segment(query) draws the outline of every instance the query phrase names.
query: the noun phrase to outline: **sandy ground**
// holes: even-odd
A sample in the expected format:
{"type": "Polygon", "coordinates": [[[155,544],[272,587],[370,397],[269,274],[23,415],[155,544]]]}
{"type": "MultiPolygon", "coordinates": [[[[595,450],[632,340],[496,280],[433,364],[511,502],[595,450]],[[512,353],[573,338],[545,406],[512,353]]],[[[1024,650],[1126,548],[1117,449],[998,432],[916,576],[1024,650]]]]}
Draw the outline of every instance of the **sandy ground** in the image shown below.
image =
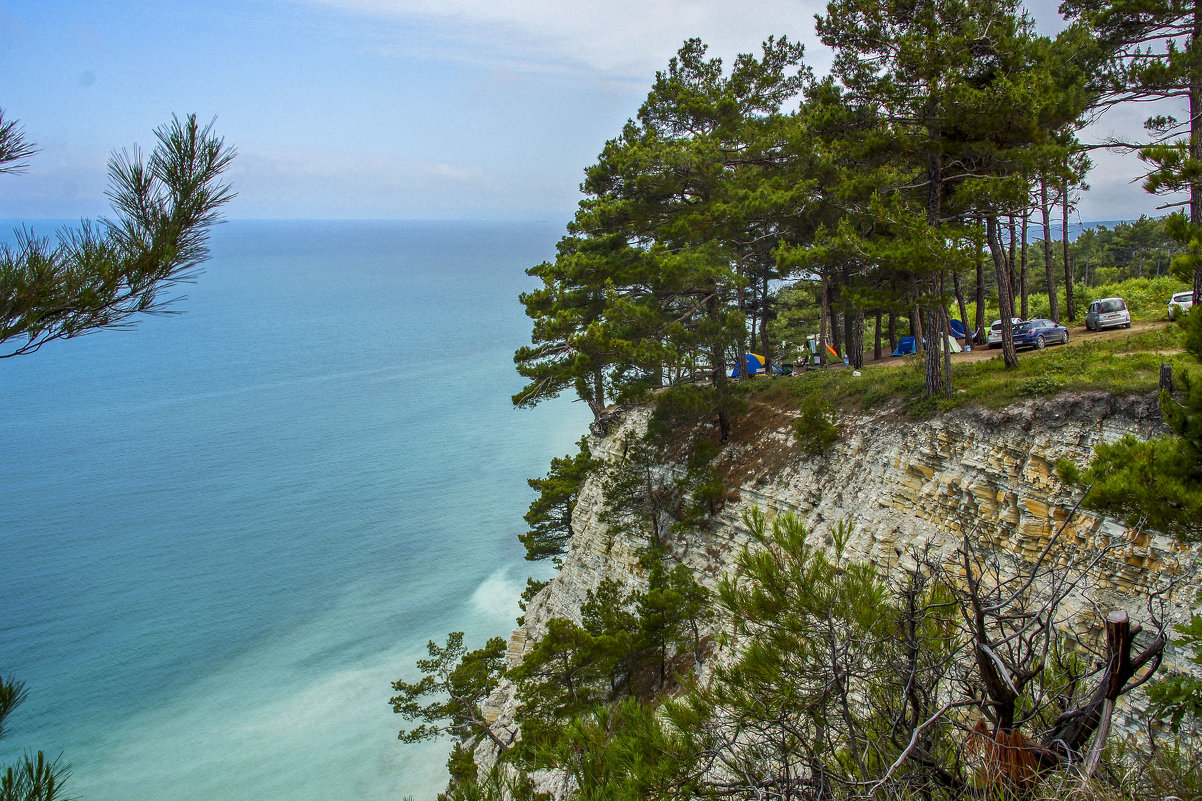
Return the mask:
{"type": "MultiPolygon", "coordinates": [[[[1083,324],[1069,326],[1069,341],[1066,346],[1071,347],[1085,342],[1123,337],[1137,332],[1171,325],[1166,321],[1154,321],[1150,322],[1135,322],[1130,329],[1118,328],[1096,332],[1087,330],[1083,324]]],[[[1001,356],[1001,348],[990,349],[986,346],[974,346],[971,353],[952,354],[953,363],[980,361],[1001,356]]],[[[904,358],[886,355],[879,361],[871,359],[866,353],[865,366],[879,365],[888,366],[897,366],[905,363],[904,358]]],[[[866,347],[871,348],[872,342],[866,338],[866,347]]],[[[1033,350],[1029,348],[1019,351],[1023,353],[1033,350]]],[[[1058,345],[1048,345],[1049,348],[1062,347],[1058,345]]],[[[883,348],[887,348],[887,341],[883,343],[883,348]]]]}

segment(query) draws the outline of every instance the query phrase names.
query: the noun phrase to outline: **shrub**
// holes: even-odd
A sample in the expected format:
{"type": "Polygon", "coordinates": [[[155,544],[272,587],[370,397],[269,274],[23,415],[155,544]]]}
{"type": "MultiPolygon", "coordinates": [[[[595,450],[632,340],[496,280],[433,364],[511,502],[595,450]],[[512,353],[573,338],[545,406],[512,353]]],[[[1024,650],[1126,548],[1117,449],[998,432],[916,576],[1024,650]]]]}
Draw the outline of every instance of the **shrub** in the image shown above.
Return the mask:
{"type": "Polygon", "coordinates": [[[830,401],[818,394],[812,394],[802,402],[798,419],[794,423],[794,432],[801,446],[802,452],[811,457],[823,454],[838,440],[839,435],[834,408],[830,401]]]}

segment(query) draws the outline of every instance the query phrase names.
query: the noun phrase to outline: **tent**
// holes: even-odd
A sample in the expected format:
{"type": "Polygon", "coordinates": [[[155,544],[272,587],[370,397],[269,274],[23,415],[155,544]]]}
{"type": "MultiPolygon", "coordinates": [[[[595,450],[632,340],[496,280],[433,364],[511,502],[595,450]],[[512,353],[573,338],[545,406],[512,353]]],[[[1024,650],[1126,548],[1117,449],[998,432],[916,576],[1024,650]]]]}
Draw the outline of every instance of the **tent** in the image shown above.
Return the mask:
{"type": "MultiPolygon", "coordinates": [[[[746,372],[748,375],[765,374],[764,366],[765,360],[762,356],[748,352],[746,355],[746,372]]],[[[783,370],[775,364],[770,364],[768,372],[775,374],[783,374],[783,370]]],[[[738,369],[734,368],[731,373],[731,377],[738,377],[739,373],[738,369]]]]}
{"type": "MultiPolygon", "coordinates": [[[[916,352],[915,339],[913,336],[904,337],[899,340],[896,348],[893,352],[892,356],[908,355],[916,352]]],[[[956,340],[950,336],[945,336],[946,347],[950,353],[958,353],[962,352],[962,348],[956,340]]]]}
{"type": "Polygon", "coordinates": [[[967,330],[963,322],[957,319],[951,319],[949,322],[952,336],[958,339],[971,339],[972,335],[967,330]]]}
{"type": "Polygon", "coordinates": [[[911,335],[900,339],[892,355],[897,356],[911,354],[916,352],[915,338],[911,335]]]}

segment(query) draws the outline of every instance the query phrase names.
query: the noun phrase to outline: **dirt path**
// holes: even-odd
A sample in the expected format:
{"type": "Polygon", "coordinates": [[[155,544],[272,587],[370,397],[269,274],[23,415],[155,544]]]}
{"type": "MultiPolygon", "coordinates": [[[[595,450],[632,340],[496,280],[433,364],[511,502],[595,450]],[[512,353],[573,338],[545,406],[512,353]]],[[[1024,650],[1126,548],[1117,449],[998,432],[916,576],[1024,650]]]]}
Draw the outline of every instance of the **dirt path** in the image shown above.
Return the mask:
{"type": "MultiPolygon", "coordinates": [[[[1069,326],[1069,341],[1064,347],[1071,347],[1085,342],[1119,338],[1139,332],[1169,325],[1168,321],[1134,322],[1130,329],[1118,328],[1097,332],[1088,330],[1082,325],[1069,326]]],[[[981,361],[1001,356],[1001,348],[990,349],[986,346],[974,346],[971,353],[963,353],[951,354],[953,363],[981,361]]],[[[864,366],[898,366],[905,363],[904,357],[886,356],[879,360],[865,359],[864,366]]],[[[1032,349],[1028,348],[1019,352],[1024,354],[1032,349]]],[[[1048,348],[1062,347],[1058,345],[1049,345],[1048,348]]]]}

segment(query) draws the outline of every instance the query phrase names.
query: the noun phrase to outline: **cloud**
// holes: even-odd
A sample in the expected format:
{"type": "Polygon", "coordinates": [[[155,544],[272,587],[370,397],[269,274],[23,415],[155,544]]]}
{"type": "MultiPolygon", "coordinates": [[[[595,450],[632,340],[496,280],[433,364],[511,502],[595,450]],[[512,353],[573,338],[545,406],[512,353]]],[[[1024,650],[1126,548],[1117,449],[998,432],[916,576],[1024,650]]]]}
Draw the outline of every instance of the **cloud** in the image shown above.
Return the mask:
{"type": "Polygon", "coordinates": [[[239,194],[228,211],[231,217],[415,218],[476,216],[495,212],[503,201],[498,176],[476,166],[437,161],[423,161],[376,154],[352,154],[334,150],[273,148],[251,144],[242,146],[229,176],[239,194]]]}
{"type": "Polygon", "coordinates": [[[817,0],[764,0],[738,5],[712,0],[578,0],[569,3],[556,0],[516,0],[510,3],[493,0],[297,0],[305,4],[402,27],[408,25],[433,25],[443,28],[438,51],[425,51],[424,56],[463,59],[538,72],[551,68],[592,70],[614,78],[648,80],[655,70],[662,69],[686,38],[698,36],[711,46],[711,53],[728,60],[738,53],[758,51],[759,44],[770,35],[782,34],[811,44],[811,57],[827,58],[821,46],[814,50],[813,15],[825,9],[825,3],[817,0]]]}

